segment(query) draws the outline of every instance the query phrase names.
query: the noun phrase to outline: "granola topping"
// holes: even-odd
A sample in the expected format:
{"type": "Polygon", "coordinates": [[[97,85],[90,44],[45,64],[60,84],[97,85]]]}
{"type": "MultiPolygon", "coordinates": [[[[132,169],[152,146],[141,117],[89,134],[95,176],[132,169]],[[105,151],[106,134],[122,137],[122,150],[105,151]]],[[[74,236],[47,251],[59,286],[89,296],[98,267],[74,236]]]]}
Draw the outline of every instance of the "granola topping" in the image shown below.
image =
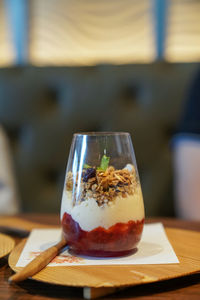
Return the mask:
{"type": "MultiPolygon", "coordinates": [[[[103,170],[90,167],[86,169],[83,169],[81,176],[80,190],[79,197],[76,201],[81,202],[92,198],[96,200],[98,206],[103,206],[108,205],[115,200],[116,197],[120,197],[125,198],[129,195],[133,195],[136,189],[138,184],[138,180],[136,174],[134,166],[129,164],[125,168],[120,170],[116,169],[112,166],[109,166],[104,172],[103,170]]],[[[75,192],[77,188],[78,184],[78,173],[76,179],[73,176],[72,172],[68,172],[66,179],[66,190],[75,192]]]]}

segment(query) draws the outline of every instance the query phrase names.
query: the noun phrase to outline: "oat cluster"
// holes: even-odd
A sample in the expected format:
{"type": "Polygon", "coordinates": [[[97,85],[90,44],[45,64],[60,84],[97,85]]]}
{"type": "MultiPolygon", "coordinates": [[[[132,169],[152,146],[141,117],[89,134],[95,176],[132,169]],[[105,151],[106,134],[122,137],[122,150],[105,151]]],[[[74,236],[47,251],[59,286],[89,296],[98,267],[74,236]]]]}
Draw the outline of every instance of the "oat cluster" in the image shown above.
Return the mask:
{"type": "MultiPolygon", "coordinates": [[[[131,165],[131,171],[125,168],[120,170],[118,170],[111,166],[106,169],[106,171],[96,170],[96,168],[92,168],[84,169],[81,176],[80,190],[79,197],[78,201],[84,201],[89,199],[94,198],[99,206],[106,205],[113,201],[118,195],[124,198],[128,195],[132,195],[134,192],[138,183],[134,166],[131,165]]],[[[74,181],[72,172],[68,172],[66,182],[66,190],[71,191],[74,189],[75,194],[78,184],[78,173],[75,181],[76,181],[74,186],[74,181]]]]}

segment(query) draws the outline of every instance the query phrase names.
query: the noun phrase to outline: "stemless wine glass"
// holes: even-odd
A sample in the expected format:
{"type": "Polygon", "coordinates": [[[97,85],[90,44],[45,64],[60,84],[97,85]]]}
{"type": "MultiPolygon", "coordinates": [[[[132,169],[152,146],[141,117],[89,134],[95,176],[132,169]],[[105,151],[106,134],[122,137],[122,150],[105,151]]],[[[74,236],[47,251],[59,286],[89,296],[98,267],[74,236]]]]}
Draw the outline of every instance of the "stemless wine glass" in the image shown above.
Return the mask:
{"type": "Polygon", "coordinates": [[[61,218],[63,233],[72,252],[84,255],[108,257],[126,255],[133,252],[141,238],[144,221],[144,209],[142,193],[136,163],[132,142],[129,133],[117,132],[89,132],[74,134],[73,138],[67,167],[61,206],[61,218]]]}

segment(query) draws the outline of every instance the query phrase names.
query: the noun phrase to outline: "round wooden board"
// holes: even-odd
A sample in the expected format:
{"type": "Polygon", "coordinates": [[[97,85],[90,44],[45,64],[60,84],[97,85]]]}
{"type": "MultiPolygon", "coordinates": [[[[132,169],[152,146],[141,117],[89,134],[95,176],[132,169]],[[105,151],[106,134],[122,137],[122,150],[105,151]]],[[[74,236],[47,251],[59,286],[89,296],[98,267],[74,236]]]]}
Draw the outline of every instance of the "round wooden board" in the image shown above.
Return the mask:
{"type": "Polygon", "coordinates": [[[0,232],[0,258],[1,258],[9,254],[14,247],[15,245],[15,241],[10,237],[4,234],[1,234],[0,232]]]}
{"type": "MultiPolygon", "coordinates": [[[[121,266],[88,266],[54,267],[47,267],[32,277],[32,279],[45,282],[67,286],[86,287],[93,287],[97,288],[102,287],[120,287],[153,282],[170,279],[194,273],[200,271],[200,253],[199,249],[200,241],[200,233],[198,232],[170,228],[166,228],[167,235],[181,263],[177,264],[141,265],[121,266]]],[[[25,240],[18,244],[9,256],[9,264],[12,269],[17,272],[22,268],[16,266],[16,264],[25,244],[26,240],[25,240]]]]}

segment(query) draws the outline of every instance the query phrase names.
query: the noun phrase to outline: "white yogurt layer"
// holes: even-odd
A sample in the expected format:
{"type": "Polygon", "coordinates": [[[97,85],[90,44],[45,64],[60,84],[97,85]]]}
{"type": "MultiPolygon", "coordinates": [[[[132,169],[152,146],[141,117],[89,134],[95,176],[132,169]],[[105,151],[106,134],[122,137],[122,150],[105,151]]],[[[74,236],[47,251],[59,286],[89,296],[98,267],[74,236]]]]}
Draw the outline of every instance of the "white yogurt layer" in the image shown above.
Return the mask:
{"type": "Polygon", "coordinates": [[[63,193],[61,209],[61,220],[65,212],[71,215],[74,221],[76,221],[82,229],[86,231],[90,231],[100,226],[106,229],[119,222],[126,223],[131,220],[134,221],[142,220],[144,217],[144,210],[143,199],[141,189],[139,185],[133,195],[128,195],[126,198],[120,197],[115,198],[115,200],[106,205],[99,207],[94,198],[87,200],[73,206],[72,199],[72,192],[64,190],[63,193]]]}

